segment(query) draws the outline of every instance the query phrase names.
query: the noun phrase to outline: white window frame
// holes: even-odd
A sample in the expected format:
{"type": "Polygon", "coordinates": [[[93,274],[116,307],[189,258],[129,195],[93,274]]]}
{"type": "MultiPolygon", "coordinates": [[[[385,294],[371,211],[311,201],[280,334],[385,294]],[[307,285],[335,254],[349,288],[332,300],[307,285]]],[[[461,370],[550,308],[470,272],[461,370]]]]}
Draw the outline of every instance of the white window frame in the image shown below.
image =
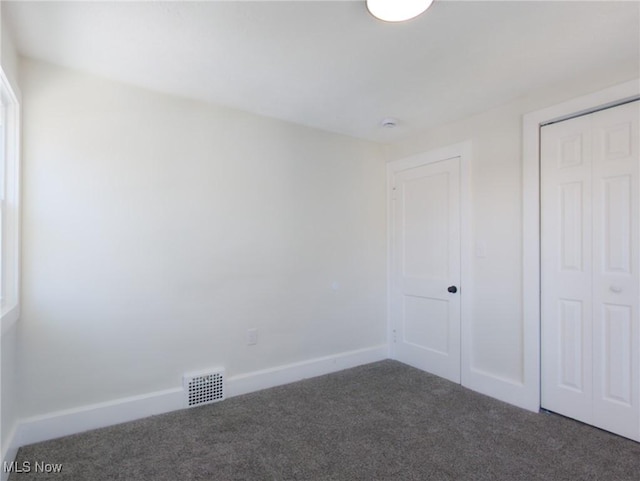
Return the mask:
{"type": "Polygon", "coordinates": [[[0,155],[0,200],[1,204],[0,223],[0,302],[1,332],[3,333],[17,321],[20,315],[20,166],[20,106],[18,99],[1,67],[0,70],[0,107],[2,116],[0,124],[4,137],[4,148],[0,155]]]}

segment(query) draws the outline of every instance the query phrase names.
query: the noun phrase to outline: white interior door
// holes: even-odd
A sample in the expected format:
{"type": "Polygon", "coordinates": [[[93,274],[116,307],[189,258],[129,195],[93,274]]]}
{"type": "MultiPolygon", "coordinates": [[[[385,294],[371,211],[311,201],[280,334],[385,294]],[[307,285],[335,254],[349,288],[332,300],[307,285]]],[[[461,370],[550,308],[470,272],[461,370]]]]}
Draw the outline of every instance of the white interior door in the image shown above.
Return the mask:
{"type": "Polygon", "coordinates": [[[639,132],[640,102],[634,102],[543,127],[541,133],[541,259],[542,407],[633,439],[640,440],[640,276],[640,214],[639,179],[640,175],[639,132]]]}
{"type": "Polygon", "coordinates": [[[393,331],[393,355],[400,361],[456,382],[460,381],[460,157],[435,162],[398,172],[394,174],[393,231],[391,287],[391,319],[393,331]]]}

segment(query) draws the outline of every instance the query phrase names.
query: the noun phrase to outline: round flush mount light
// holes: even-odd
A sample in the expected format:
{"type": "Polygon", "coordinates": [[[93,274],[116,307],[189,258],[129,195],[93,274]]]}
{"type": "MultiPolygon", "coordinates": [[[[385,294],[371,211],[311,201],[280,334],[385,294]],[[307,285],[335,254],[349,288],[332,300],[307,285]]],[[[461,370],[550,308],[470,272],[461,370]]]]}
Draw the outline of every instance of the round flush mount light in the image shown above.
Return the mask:
{"type": "Polygon", "coordinates": [[[408,20],[416,17],[428,9],[434,0],[367,0],[366,2],[369,12],[378,19],[389,22],[399,22],[408,20]]]}

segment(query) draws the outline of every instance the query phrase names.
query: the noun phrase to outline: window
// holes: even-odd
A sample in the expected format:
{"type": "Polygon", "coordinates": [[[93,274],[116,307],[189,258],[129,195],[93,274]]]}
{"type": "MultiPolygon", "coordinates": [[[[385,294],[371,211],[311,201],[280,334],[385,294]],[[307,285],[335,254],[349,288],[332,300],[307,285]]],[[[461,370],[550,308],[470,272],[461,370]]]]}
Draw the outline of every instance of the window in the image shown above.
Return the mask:
{"type": "Polygon", "coordinates": [[[2,323],[2,332],[17,320],[19,316],[19,248],[20,244],[19,233],[19,184],[20,180],[19,147],[19,105],[15,94],[2,70],[0,70],[0,228],[0,307],[2,323]]]}

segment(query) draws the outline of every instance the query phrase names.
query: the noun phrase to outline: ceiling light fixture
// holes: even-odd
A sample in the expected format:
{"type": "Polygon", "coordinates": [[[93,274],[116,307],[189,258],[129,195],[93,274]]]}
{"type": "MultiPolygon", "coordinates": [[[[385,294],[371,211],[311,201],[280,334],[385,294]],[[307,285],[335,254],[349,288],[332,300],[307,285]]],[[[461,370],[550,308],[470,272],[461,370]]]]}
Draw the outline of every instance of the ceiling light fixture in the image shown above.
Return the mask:
{"type": "Polygon", "coordinates": [[[367,7],[370,13],[378,19],[389,22],[399,22],[408,20],[416,17],[428,9],[434,0],[366,0],[367,7]]]}

